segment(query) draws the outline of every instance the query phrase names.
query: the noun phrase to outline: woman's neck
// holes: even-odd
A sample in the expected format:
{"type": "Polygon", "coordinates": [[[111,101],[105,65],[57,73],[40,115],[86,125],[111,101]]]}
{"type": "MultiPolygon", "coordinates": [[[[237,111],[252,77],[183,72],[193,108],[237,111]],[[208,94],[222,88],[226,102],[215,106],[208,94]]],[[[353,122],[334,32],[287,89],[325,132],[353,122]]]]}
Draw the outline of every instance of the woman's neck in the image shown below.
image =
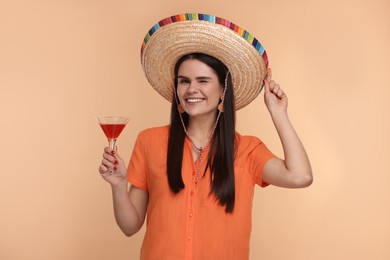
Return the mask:
{"type": "Polygon", "coordinates": [[[198,148],[202,147],[203,148],[208,144],[210,137],[211,139],[212,132],[215,126],[216,120],[215,116],[211,117],[210,116],[208,117],[190,117],[188,125],[187,130],[190,137],[195,144],[198,148]]]}

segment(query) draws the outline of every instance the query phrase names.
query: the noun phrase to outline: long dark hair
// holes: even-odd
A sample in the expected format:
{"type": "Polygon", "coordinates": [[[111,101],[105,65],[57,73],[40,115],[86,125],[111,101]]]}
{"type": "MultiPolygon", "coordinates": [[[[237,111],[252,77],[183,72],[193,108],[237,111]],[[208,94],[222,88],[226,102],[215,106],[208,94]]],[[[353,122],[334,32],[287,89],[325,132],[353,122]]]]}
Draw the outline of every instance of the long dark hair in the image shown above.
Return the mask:
{"type": "MultiPolygon", "coordinates": [[[[225,86],[225,79],[227,76],[227,88],[224,100],[224,111],[220,117],[210,144],[210,151],[207,162],[206,169],[210,166],[210,192],[216,196],[219,205],[224,206],[227,213],[232,213],[234,208],[235,196],[234,167],[235,121],[235,113],[233,87],[230,74],[227,67],[219,60],[211,56],[200,53],[193,53],[184,56],[179,59],[175,66],[174,73],[175,77],[174,82],[175,91],[177,94],[178,71],[181,64],[188,59],[195,59],[204,63],[213,69],[217,75],[220,84],[225,86]]],[[[186,136],[180,118],[174,93],[171,109],[171,118],[168,145],[167,162],[167,168],[168,180],[170,188],[174,193],[180,192],[185,187],[181,174],[183,153],[184,141],[186,136]]],[[[187,128],[189,119],[187,114],[183,112],[182,116],[184,124],[187,128]]]]}

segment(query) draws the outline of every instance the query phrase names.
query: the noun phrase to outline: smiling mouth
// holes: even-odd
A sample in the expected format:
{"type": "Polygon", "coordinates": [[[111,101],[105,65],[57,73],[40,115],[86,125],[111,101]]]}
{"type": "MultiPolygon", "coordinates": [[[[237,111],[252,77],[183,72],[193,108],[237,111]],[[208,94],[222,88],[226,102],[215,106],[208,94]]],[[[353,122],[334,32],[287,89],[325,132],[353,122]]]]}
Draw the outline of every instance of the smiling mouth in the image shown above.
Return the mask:
{"type": "Polygon", "coordinates": [[[204,100],[205,99],[199,98],[190,98],[186,99],[186,102],[190,104],[198,103],[204,100]]]}

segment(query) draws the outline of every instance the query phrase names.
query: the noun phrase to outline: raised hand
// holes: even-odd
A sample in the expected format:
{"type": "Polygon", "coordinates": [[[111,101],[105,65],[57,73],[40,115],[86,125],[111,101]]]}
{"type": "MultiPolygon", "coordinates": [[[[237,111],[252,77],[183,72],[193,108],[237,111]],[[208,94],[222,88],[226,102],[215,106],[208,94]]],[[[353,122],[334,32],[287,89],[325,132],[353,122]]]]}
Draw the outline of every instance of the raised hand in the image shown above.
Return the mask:
{"type": "Polygon", "coordinates": [[[273,80],[272,79],[272,72],[270,68],[269,67],[267,75],[264,81],[265,85],[265,89],[264,100],[268,110],[269,110],[272,115],[272,113],[281,111],[283,112],[287,112],[288,100],[286,95],[279,85],[273,80]]]}

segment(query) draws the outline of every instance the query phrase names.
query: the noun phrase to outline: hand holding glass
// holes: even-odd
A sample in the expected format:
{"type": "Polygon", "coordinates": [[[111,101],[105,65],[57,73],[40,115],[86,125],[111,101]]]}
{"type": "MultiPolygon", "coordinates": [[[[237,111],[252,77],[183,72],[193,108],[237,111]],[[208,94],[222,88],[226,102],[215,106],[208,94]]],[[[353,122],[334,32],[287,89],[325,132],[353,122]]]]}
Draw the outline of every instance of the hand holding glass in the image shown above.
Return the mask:
{"type": "MultiPolygon", "coordinates": [[[[100,125],[107,138],[109,143],[109,147],[113,150],[117,149],[116,148],[115,144],[117,139],[129,120],[129,118],[127,117],[104,116],[103,116],[97,116],[96,119],[100,125]]],[[[103,175],[113,176],[117,176],[122,177],[122,173],[116,173],[116,171],[112,169],[109,169],[108,173],[103,175]]]]}

